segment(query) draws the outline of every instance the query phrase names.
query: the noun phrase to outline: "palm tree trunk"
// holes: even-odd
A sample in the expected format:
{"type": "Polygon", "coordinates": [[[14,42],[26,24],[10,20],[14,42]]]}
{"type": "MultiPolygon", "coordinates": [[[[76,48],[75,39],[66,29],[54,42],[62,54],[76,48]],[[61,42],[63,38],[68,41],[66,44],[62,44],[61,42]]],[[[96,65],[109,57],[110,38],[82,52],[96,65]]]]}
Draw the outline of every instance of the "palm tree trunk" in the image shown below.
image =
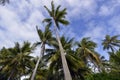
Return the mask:
{"type": "Polygon", "coordinates": [[[10,75],[7,80],[10,80],[13,75],[14,71],[14,69],[13,69],[10,75]]]}
{"type": "Polygon", "coordinates": [[[65,53],[61,43],[60,38],[58,34],[57,29],[55,22],[55,19],[54,21],[54,28],[57,40],[59,45],[61,57],[63,69],[65,78],[65,80],[72,80],[72,79],[68,66],[65,56],[66,53],[65,53]]]}
{"type": "MultiPolygon", "coordinates": [[[[7,79],[7,80],[11,80],[11,78],[13,75],[15,71],[15,68],[13,68],[10,75],[7,79]]],[[[17,62],[15,62],[15,65],[17,65],[17,62]]]]}
{"type": "Polygon", "coordinates": [[[39,63],[41,60],[44,54],[45,46],[45,44],[43,42],[41,45],[41,50],[39,59],[38,59],[34,69],[33,72],[31,79],[32,80],[34,80],[36,74],[37,68],[38,70],[39,63]]]}

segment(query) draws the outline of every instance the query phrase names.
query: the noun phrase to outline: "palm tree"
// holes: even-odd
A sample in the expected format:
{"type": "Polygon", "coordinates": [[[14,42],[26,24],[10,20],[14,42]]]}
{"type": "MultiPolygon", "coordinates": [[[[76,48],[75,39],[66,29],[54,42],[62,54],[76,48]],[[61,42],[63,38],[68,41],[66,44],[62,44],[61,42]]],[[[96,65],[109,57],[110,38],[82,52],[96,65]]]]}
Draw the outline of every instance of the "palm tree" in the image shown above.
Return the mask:
{"type": "Polygon", "coordinates": [[[9,75],[6,74],[7,73],[2,71],[2,69],[6,64],[9,64],[7,62],[6,56],[8,55],[7,49],[4,47],[0,50],[0,80],[7,80],[7,79],[9,75]],[[6,75],[5,74],[6,74],[6,75]]]}
{"type": "Polygon", "coordinates": [[[48,11],[50,18],[47,18],[43,20],[43,22],[47,22],[49,24],[53,23],[54,25],[54,29],[57,40],[59,45],[60,53],[62,61],[63,69],[65,77],[65,80],[72,80],[69,70],[65,56],[66,53],[65,52],[61,43],[60,38],[58,34],[58,29],[60,29],[59,23],[60,25],[60,23],[64,25],[68,25],[69,23],[66,19],[65,21],[65,16],[67,13],[66,12],[66,8],[62,10],[60,10],[60,6],[61,8],[60,4],[55,10],[55,7],[53,3],[53,0],[51,3],[51,7],[52,9],[51,10],[46,7],[47,6],[44,6],[47,11],[48,11]]]}
{"type": "Polygon", "coordinates": [[[49,30],[49,26],[48,24],[45,28],[45,29],[44,33],[42,30],[38,29],[38,27],[36,27],[39,38],[41,42],[37,42],[36,45],[42,44],[41,45],[41,50],[40,55],[38,59],[35,67],[33,71],[33,73],[31,79],[32,80],[34,80],[35,75],[38,68],[38,66],[42,57],[44,56],[45,46],[46,44],[51,45],[49,43],[51,42],[53,38],[52,39],[52,34],[50,28],[49,30]]]}
{"type": "Polygon", "coordinates": [[[105,59],[105,57],[104,56],[100,56],[100,58],[102,66],[102,72],[104,73],[105,72],[109,72],[110,66],[109,61],[105,59]]]}
{"type": "Polygon", "coordinates": [[[31,44],[27,42],[23,42],[25,43],[21,46],[20,47],[19,43],[16,43],[14,48],[10,48],[6,49],[4,47],[1,51],[2,56],[0,56],[1,57],[0,60],[0,64],[4,64],[3,65],[1,69],[1,73],[2,72],[6,73],[7,80],[12,80],[10,79],[14,80],[16,79],[18,80],[22,77],[20,76],[26,75],[28,74],[30,70],[29,66],[30,66],[31,63],[32,65],[32,61],[31,61],[33,57],[29,56],[30,52],[31,54],[33,49],[30,45],[31,44]]]}
{"type": "MultiPolygon", "coordinates": [[[[48,71],[47,67],[48,67],[44,62],[43,64],[41,60],[38,66],[38,70],[37,68],[36,74],[34,78],[34,80],[47,80],[47,75],[48,71]]],[[[31,72],[30,70],[29,74],[23,79],[26,80],[30,80],[32,75],[30,74],[34,73],[32,71],[35,67],[33,66],[35,66],[37,62],[39,57],[35,58],[31,61],[34,63],[30,65],[31,72]]]]}
{"type": "Polygon", "coordinates": [[[109,60],[111,67],[111,71],[116,72],[120,72],[120,50],[116,51],[115,53],[113,52],[109,52],[110,56],[110,60],[109,60]]]}
{"type": "Polygon", "coordinates": [[[116,49],[117,46],[119,49],[120,45],[120,40],[118,40],[119,35],[117,35],[110,37],[110,35],[106,35],[105,38],[102,43],[104,51],[105,49],[109,50],[110,48],[113,53],[116,49]]]}
{"type": "Polygon", "coordinates": [[[100,65],[101,62],[98,54],[95,50],[96,46],[96,43],[90,40],[89,36],[88,38],[83,38],[80,42],[80,43],[77,42],[78,47],[76,51],[78,52],[76,52],[78,56],[82,58],[84,60],[85,64],[89,64],[89,60],[91,62],[96,66],[100,65]]]}
{"type": "MultiPolygon", "coordinates": [[[[66,55],[66,59],[68,63],[68,66],[70,70],[71,75],[72,73],[72,78],[76,80],[84,80],[83,73],[86,72],[85,64],[83,62],[80,58],[76,56],[73,50],[71,49],[73,45],[73,43],[72,45],[73,39],[68,39],[68,38],[66,39],[63,35],[60,39],[63,46],[63,47],[67,53],[66,55]]],[[[53,48],[54,49],[46,49],[47,55],[44,56],[44,57],[49,64],[50,62],[49,71],[50,69],[48,79],[53,80],[59,80],[57,79],[63,80],[64,78],[63,72],[62,63],[60,55],[60,51],[59,46],[57,40],[55,40],[53,44],[52,42],[53,48]]]]}

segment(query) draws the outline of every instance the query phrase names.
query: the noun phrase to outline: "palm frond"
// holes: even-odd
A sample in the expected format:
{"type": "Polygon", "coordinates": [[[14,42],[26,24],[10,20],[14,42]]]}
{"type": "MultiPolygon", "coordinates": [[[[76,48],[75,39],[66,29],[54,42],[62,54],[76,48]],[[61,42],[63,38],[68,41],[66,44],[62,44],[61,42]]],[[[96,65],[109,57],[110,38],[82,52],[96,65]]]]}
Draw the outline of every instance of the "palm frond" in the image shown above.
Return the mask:
{"type": "Polygon", "coordinates": [[[58,15],[60,7],[62,6],[60,4],[56,9],[55,15],[58,15]]]}
{"type": "Polygon", "coordinates": [[[42,30],[38,29],[38,26],[36,26],[37,33],[38,33],[40,41],[42,38],[43,40],[43,34],[42,30]]]}
{"type": "Polygon", "coordinates": [[[58,21],[56,19],[55,23],[58,29],[59,31],[60,29],[60,27],[58,21]]]}
{"type": "Polygon", "coordinates": [[[68,25],[69,23],[67,20],[61,19],[60,18],[59,22],[64,25],[68,25]]]}
{"type": "Polygon", "coordinates": [[[57,12],[59,13],[56,15],[56,19],[62,19],[63,18],[64,19],[66,14],[67,14],[66,10],[68,9],[64,8],[63,10],[57,12]]]}
{"type": "Polygon", "coordinates": [[[51,9],[49,9],[45,6],[44,6],[47,11],[48,12],[50,16],[52,16],[52,12],[49,10],[51,9]]]}
{"type": "Polygon", "coordinates": [[[23,46],[21,48],[22,53],[27,52],[31,52],[31,47],[29,42],[24,42],[23,46]]]}
{"type": "Polygon", "coordinates": [[[31,48],[33,50],[39,45],[43,42],[37,42],[33,44],[31,48]]]}
{"type": "Polygon", "coordinates": [[[52,16],[56,15],[55,14],[55,8],[53,0],[51,3],[51,7],[52,11],[50,12],[52,12],[52,16]]]}
{"type": "Polygon", "coordinates": [[[48,18],[45,19],[41,22],[45,23],[44,22],[50,23],[52,19],[48,18]]]}

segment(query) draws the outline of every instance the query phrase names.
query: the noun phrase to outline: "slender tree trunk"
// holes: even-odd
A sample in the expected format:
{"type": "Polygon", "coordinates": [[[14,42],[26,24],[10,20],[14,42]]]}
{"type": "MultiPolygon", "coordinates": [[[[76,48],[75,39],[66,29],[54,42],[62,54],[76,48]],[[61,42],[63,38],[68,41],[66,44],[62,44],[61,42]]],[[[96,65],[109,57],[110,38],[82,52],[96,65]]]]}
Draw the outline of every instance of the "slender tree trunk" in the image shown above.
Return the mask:
{"type": "Polygon", "coordinates": [[[40,63],[42,56],[43,58],[45,48],[45,44],[43,43],[41,44],[41,48],[40,57],[38,59],[34,69],[33,72],[31,79],[32,80],[34,80],[36,73],[39,65],[39,61],[40,63]]]}
{"type": "Polygon", "coordinates": [[[7,80],[10,80],[13,75],[14,71],[14,69],[13,69],[10,75],[7,80]]]}
{"type": "MultiPolygon", "coordinates": [[[[11,80],[11,78],[13,75],[15,71],[15,68],[13,68],[10,75],[7,80],[11,80]]],[[[17,62],[15,62],[15,65],[17,65],[17,62]]]]}
{"type": "Polygon", "coordinates": [[[61,57],[63,69],[65,78],[65,80],[72,80],[72,79],[68,66],[65,55],[66,53],[64,51],[63,47],[61,43],[60,38],[57,31],[57,27],[55,23],[55,19],[54,22],[54,28],[57,40],[59,45],[61,57]]]}

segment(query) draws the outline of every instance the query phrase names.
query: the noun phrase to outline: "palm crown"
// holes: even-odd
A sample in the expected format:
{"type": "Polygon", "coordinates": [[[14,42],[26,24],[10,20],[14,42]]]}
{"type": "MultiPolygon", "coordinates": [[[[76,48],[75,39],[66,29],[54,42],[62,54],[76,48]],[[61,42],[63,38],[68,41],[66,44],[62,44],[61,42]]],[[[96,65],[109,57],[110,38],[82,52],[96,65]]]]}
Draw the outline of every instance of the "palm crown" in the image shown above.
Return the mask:
{"type": "Polygon", "coordinates": [[[119,49],[120,45],[120,40],[118,40],[119,35],[117,35],[110,37],[110,35],[106,35],[104,40],[103,41],[102,46],[103,44],[103,48],[105,51],[105,49],[109,50],[110,48],[112,52],[114,52],[117,46],[119,49]]]}
{"type": "Polygon", "coordinates": [[[96,52],[95,50],[96,46],[96,43],[90,40],[90,38],[83,38],[80,42],[79,44],[78,42],[78,46],[77,51],[78,56],[82,57],[84,59],[85,63],[89,63],[87,62],[90,61],[95,64],[95,66],[101,63],[100,62],[99,56],[96,52]]]}
{"type": "Polygon", "coordinates": [[[1,73],[3,70],[3,73],[7,72],[8,73],[4,75],[9,78],[8,79],[8,80],[11,79],[15,80],[13,79],[17,78],[18,79],[21,77],[19,76],[26,75],[30,70],[30,65],[32,64],[31,60],[33,57],[29,55],[32,51],[32,46],[31,48],[30,43],[26,42],[24,42],[23,46],[19,46],[21,45],[18,43],[15,44],[15,47],[6,49],[7,48],[3,48],[0,53],[1,54],[0,57],[0,64],[4,64],[4,65],[1,69],[1,73]]]}
{"type": "Polygon", "coordinates": [[[65,18],[66,13],[67,15],[66,8],[62,9],[64,10],[60,10],[61,5],[57,6],[56,10],[53,2],[52,0],[51,5],[51,10],[49,9],[45,6],[44,6],[47,11],[48,11],[49,15],[51,18],[47,18],[43,20],[43,22],[47,22],[49,24],[53,23],[52,22],[52,20],[54,20],[56,25],[59,30],[60,28],[59,23],[63,24],[64,25],[68,25],[69,23],[65,18]]]}

